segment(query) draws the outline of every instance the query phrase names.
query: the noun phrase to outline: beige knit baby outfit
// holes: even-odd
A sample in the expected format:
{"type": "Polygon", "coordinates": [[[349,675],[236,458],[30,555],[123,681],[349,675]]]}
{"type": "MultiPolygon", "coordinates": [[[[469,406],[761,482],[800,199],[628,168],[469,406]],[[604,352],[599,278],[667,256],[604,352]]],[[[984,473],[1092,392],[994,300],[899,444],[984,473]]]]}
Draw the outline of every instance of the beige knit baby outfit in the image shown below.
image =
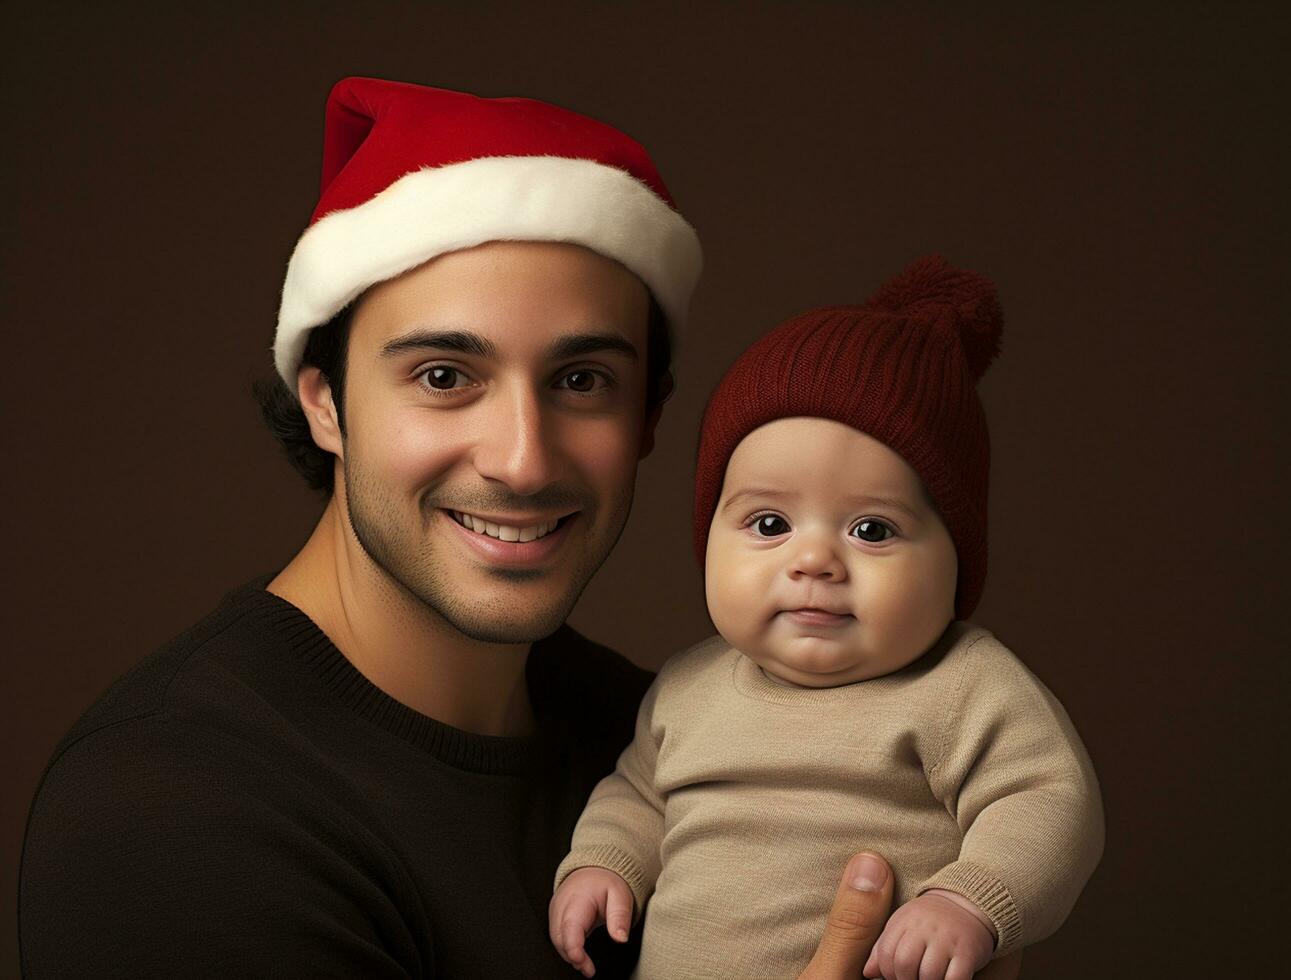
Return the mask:
{"type": "Polygon", "coordinates": [[[930,888],[946,888],[974,900],[999,931],[998,957],[1051,934],[1067,915],[1102,853],[1103,819],[1099,790],[1087,753],[1060,703],[991,632],[956,621],[929,653],[897,673],[837,688],[809,689],[781,685],[718,636],[668,661],[641,704],[634,741],[621,755],[616,770],[596,787],[574,833],[572,850],[557,871],[556,885],[576,868],[599,865],[626,879],[645,918],[639,980],[796,978],[818,945],[846,859],[861,849],[883,854],[896,874],[894,902],[903,903],[930,888]]]}

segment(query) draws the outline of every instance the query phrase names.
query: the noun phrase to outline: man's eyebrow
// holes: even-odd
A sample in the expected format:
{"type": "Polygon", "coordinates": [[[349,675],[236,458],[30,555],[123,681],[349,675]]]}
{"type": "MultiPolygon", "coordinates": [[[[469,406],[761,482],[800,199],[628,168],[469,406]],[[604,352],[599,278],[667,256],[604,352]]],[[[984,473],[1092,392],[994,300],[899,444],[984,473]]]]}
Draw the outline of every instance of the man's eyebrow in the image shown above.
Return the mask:
{"type": "Polygon", "coordinates": [[[463,330],[445,330],[419,329],[392,339],[381,348],[380,355],[387,358],[418,350],[437,351],[466,354],[491,358],[497,357],[496,347],[491,341],[475,333],[463,330]]]}
{"type": "Polygon", "coordinates": [[[624,355],[634,363],[640,360],[640,355],[636,347],[625,338],[615,333],[579,333],[560,336],[553,341],[549,348],[549,355],[552,360],[563,360],[581,357],[596,353],[615,352],[624,355]]]}

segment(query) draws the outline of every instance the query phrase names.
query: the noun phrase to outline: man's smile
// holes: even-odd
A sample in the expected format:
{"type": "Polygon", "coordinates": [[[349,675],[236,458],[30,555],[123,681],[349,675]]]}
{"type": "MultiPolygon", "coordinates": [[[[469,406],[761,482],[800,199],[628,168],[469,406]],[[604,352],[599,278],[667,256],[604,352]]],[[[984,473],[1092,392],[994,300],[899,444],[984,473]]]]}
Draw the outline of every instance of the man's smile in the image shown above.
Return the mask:
{"type": "Polygon", "coordinates": [[[448,511],[458,523],[478,534],[482,534],[507,542],[529,542],[543,537],[555,530],[563,518],[555,518],[550,520],[524,525],[507,523],[455,510],[448,511]]]}
{"type": "Polygon", "coordinates": [[[493,515],[481,516],[450,509],[439,510],[457,531],[464,545],[478,558],[490,565],[531,566],[545,565],[556,557],[569,535],[569,528],[578,522],[581,511],[530,523],[531,517],[493,515]]]}

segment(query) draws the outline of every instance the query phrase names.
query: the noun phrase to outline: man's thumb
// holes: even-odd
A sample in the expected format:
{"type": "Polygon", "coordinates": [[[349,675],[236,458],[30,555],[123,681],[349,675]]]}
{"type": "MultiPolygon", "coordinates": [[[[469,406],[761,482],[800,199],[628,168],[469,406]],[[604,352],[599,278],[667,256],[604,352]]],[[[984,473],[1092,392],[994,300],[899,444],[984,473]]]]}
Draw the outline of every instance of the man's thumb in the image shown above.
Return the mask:
{"type": "Polygon", "coordinates": [[[840,884],[817,952],[799,980],[857,980],[873,945],[882,931],[891,907],[893,884],[893,876],[886,862],[879,856],[869,852],[860,852],[849,861],[840,884]]]}

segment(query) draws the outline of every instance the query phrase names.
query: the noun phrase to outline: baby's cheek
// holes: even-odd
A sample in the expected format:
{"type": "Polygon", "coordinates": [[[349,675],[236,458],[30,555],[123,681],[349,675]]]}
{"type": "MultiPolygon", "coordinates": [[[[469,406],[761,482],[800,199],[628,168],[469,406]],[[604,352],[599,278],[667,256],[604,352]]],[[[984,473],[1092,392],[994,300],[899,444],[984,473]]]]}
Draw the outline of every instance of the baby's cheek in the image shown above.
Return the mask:
{"type": "Polygon", "coordinates": [[[709,612],[718,631],[733,645],[740,646],[748,642],[759,619],[759,601],[764,592],[748,572],[729,565],[719,568],[711,568],[715,563],[710,563],[710,571],[706,580],[709,612]]]}
{"type": "Polygon", "coordinates": [[[708,590],[708,607],[710,616],[716,629],[733,645],[740,646],[743,638],[740,634],[741,619],[734,611],[735,604],[728,582],[716,587],[710,586],[708,590]]]}

